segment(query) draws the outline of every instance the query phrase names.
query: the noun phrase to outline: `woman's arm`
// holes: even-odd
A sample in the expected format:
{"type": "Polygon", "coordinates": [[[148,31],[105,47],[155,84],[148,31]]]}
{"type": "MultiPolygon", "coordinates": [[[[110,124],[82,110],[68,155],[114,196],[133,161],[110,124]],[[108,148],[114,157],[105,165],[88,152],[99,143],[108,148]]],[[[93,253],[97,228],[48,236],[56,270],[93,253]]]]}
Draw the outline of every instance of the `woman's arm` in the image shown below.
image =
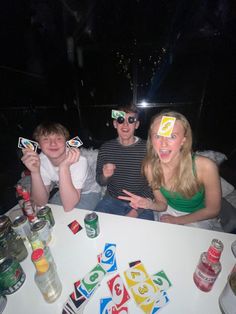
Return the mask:
{"type": "Polygon", "coordinates": [[[166,217],[162,217],[162,221],[179,224],[187,224],[209,219],[217,217],[219,213],[221,206],[221,189],[220,178],[217,165],[211,160],[207,158],[199,155],[196,159],[196,170],[199,181],[202,183],[205,189],[205,207],[193,213],[184,215],[179,217],[174,217],[166,214],[166,217]]]}

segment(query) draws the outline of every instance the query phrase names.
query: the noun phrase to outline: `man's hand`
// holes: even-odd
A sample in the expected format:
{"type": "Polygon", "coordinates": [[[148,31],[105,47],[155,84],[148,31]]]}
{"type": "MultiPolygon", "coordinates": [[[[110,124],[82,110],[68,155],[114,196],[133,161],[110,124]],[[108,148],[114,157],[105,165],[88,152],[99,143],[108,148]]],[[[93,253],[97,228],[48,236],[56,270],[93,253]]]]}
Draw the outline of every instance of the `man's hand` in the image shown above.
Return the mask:
{"type": "Polygon", "coordinates": [[[76,148],[69,148],[66,153],[66,156],[64,160],[60,163],[59,167],[63,167],[63,166],[67,167],[71,167],[70,166],[78,161],[80,157],[80,150],[76,148]]]}
{"type": "Polygon", "coordinates": [[[21,159],[21,160],[23,163],[28,169],[31,173],[39,173],[40,171],[40,159],[38,154],[34,151],[28,148],[22,150],[23,154],[23,156],[21,159]]]}
{"type": "Polygon", "coordinates": [[[107,178],[111,177],[114,173],[116,166],[117,165],[110,163],[106,163],[108,164],[104,164],[103,167],[103,175],[106,179],[107,178]]]}

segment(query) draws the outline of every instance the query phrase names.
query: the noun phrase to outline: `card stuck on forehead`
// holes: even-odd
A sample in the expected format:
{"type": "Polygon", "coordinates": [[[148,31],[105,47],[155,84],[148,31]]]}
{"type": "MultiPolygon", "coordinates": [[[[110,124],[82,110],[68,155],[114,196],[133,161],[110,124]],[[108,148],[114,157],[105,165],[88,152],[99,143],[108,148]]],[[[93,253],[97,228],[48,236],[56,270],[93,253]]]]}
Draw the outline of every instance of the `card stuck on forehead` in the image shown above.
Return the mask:
{"type": "Polygon", "coordinates": [[[77,148],[83,145],[83,143],[79,137],[77,136],[71,139],[66,142],[67,147],[73,147],[77,148]]]}
{"type": "Polygon", "coordinates": [[[19,148],[23,149],[28,148],[36,152],[38,147],[38,143],[34,141],[21,137],[19,137],[18,142],[18,148],[19,148]]]}
{"type": "Polygon", "coordinates": [[[161,122],[161,123],[159,127],[158,133],[157,133],[159,136],[170,137],[172,133],[174,126],[176,118],[174,117],[167,116],[163,116],[161,122]]]}
{"type": "Polygon", "coordinates": [[[123,117],[124,119],[125,115],[125,112],[116,110],[112,110],[112,114],[111,115],[113,119],[117,119],[119,117],[123,117]]]}

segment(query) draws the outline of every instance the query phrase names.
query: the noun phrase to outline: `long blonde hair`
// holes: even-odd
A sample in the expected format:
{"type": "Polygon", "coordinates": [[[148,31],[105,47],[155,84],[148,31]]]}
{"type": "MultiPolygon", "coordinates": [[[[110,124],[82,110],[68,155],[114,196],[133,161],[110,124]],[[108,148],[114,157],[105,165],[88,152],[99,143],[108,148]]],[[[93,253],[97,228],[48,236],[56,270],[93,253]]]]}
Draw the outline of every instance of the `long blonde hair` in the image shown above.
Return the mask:
{"type": "Polygon", "coordinates": [[[177,121],[180,121],[184,129],[184,135],[186,139],[181,148],[180,155],[181,153],[180,163],[173,174],[171,181],[171,192],[177,192],[184,196],[190,198],[200,189],[200,185],[194,172],[194,167],[192,159],[192,134],[191,127],[188,121],[185,116],[180,113],[173,111],[165,111],[167,112],[162,112],[156,115],[152,118],[149,130],[147,142],[147,153],[145,158],[143,162],[142,169],[145,175],[147,176],[147,169],[151,170],[152,178],[151,182],[148,182],[153,190],[161,189],[159,188],[164,185],[164,176],[159,157],[158,156],[153,147],[151,138],[152,130],[153,126],[157,119],[161,118],[163,116],[168,116],[175,117],[177,121]]]}

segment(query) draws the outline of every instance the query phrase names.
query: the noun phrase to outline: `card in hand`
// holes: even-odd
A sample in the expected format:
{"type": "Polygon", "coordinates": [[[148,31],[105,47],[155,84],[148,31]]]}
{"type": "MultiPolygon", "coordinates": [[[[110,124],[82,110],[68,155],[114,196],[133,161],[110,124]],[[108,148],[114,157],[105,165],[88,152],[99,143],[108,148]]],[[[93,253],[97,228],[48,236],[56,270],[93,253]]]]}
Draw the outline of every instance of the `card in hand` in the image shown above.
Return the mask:
{"type": "Polygon", "coordinates": [[[68,225],[68,226],[73,233],[74,234],[78,233],[79,231],[83,229],[81,225],[80,225],[78,221],[75,220],[73,221],[69,224],[68,225]]]}
{"type": "Polygon", "coordinates": [[[79,137],[77,136],[71,139],[66,142],[67,147],[77,148],[83,145],[83,143],[79,137]]]}
{"type": "Polygon", "coordinates": [[[28,148],[36,152],[39,144],[37,142],[21,137],[19,137],[18,142],[18,148],[19,148],[23,149],[28,148]]]}

